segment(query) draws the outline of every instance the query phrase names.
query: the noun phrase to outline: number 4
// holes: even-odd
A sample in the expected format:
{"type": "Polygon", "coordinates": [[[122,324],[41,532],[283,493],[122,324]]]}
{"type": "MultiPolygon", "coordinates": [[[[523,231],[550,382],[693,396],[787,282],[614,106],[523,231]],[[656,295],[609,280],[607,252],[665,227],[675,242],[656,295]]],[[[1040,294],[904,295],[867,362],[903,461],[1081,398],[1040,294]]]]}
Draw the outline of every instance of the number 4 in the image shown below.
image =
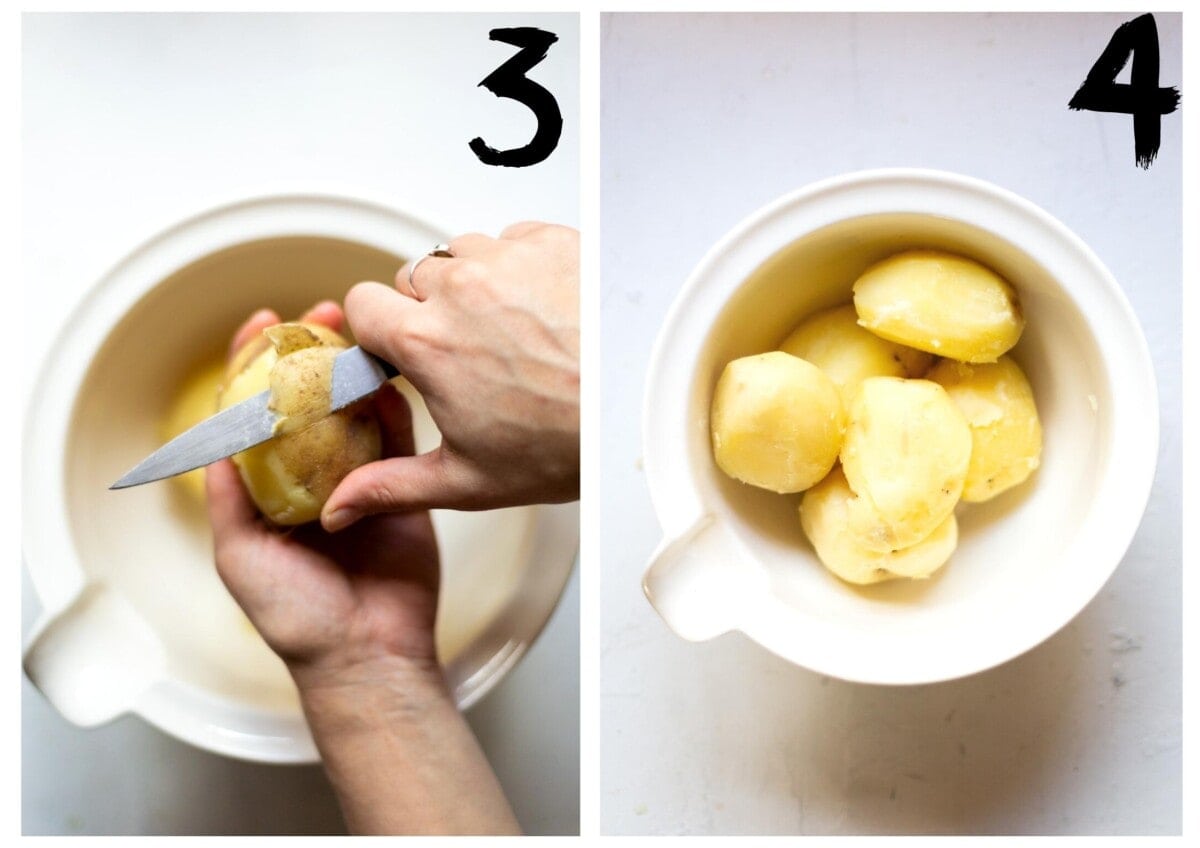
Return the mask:
{"type": "Polygon", "coordinates": [[[1175,111],[1180,101],[1180,93],[1176,88],[1159,87],[1159,45],[1156,25],[1152,14],[1144,14],[1119,26],[1107,46],[1089,72],[1084,82],[1069,102],[1069,109],[1131,114],[1134,123],[1135,164],[1147,170],[1158,153],[1161,135],[1161,116],[1175,111]],[[1114,80],[1132,54],[1130,84],[1118,84],[1114,80]]]}

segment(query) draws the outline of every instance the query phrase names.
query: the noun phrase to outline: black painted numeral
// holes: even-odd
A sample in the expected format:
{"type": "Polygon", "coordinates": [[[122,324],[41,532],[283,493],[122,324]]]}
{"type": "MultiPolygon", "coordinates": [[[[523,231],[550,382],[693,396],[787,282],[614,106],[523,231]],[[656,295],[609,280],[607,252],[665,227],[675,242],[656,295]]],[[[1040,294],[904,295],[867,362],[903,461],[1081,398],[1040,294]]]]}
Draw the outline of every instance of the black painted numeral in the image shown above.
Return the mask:
{"type": "Polygon", "coordinates": [[[1069,109],[1132,114],[1134,126],[1135,161],[1138,166],[1148,169],[1158,153],[1161,137],[1161,117],[1176,110],[1180,102],[1180,92],[1174,87],[1159,87],[1159,44],[1156,24],[1152,14],[1146,13],[1119,26],[1106,47],[1089,72],[1084,82],[1069,102],[1069,109]],[[1117,84],[1114,79],[1132,56],[1130,84],[1117,84]]]}
{"type": "Polygon", "coordinates": [[[562,115],[555,97],[541,85],[527,78],[525,74],[544,59],[550,46],[558,40],[558,35],[531,27],[493,29],[489,34],[490,40],[499,41],[522,49],[478,84],[499,97],[513,99],[528,107],[537,118],[537,128],[533,137],[525,146],[501,151],[489,146],[480,136],[469,142],[470,148],[482,162],[488,165],[510,167],[525,167],[544,161],[557,147],[562,131],[562,115]]]}

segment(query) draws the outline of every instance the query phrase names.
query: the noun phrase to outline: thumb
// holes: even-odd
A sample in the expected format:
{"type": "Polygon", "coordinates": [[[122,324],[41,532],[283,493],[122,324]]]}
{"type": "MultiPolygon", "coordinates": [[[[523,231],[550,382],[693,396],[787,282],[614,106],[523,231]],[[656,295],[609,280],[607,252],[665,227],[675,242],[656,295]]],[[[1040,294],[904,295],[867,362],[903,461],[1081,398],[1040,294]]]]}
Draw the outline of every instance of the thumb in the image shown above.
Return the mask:
{"type": "Polygon", "coordinates": [[[322,511],[321,524],[327,532],[336,532],[366,516],[386,512],[411,511],[436,508],[472,508],[473,490],[470,481],[471,474],[448,449],[440,448],[415,456],[397,456],[360,466],[345,477],[329,497],[322,511]]]}
{"type": "Polygon", "coordinates": [[[210,465],[205,469],[207,505],[211,524],[218,541],[244,535],[257,527],[258,510],[242,482],[234,463],[227,458],[210,465]]]}

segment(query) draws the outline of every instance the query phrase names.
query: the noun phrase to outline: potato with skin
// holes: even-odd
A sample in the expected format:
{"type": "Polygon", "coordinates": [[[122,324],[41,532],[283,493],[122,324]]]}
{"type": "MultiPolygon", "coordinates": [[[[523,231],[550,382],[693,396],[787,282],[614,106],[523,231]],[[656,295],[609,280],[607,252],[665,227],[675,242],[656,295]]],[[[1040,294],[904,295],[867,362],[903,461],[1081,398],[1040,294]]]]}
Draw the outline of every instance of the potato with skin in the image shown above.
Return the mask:
{"type": "Polygon", "coordinates": [[[271,392],[271,407],[281,415],[275,426],[276,434],[290,433],[304,428],[324,417],[329,410],[334,361],[345,345],[344,341],[332,338],[333,331],[319,335],[303,325],[292,323],[268,327],[263,332],[275,348],[277,359],[269,374],[269,385],[271,392]]]}
{"type": "Polygon", "coordinates": [[[853,304],[847,304],[818,312],[806,319],[780,344],[779,349],[810,362],[825,372],[839,388],[844,405],[848,406],[863,379],[874,376],[921,377],[931,365],[934,358],[931,354],[884,339],[861,327],[853,304]]]}
{"type": "Polygon", "coordinates": [[[927,378],[942,385],[964,415],[971,430],[973,443],[970,463],[962,493],[962,500],[969,502],[985,501],[1025,481],[1039,467],[1042,444],[1042,429],[1032,389],[1020,366],[1008,356],[1003,356],[996,363],[970,364],[944,360],[932,369],[927,378]]]}
{"type": "Polygon", "coordinates": [[[296,525],[315,520],[332,491],[351,470],[381,457],[381,442],[378,424],[365,401],[328,415],[333,359],[349,345],[341,335],[321,325],[293,323],[272,326],[234,355],[229,364],[218,404],[222,410],[269,388],[271,392],[270,408],[280,415],[273,439],[235,455],[233,460],[258,509],[276,525],[296,525]]]}
{"type": "Polygon", "coordinates": [[[957,545],[957,523],[953,511],[925,538],[908,547],[886,551],[874,551],[859,544],[853,535],[846,532],[852,510],[864,504],[852,491],[840,467],[836,467],[825,479],[805,492],[799,510],[801,525],[823,565],[839,578],[854,584],[870,584],[903,577],[917,579],[927,579],[947,562],[957,545]]]}
{"type": "Polygon", "coordinates": [[[800,492],[822,479],[832,467],[841,449],[846,417],[836,386],[817,366],[780,351],[736,359],[728,363],[717,383],[710,411],[710,425],[714,457],[721,470],[734,479],[779,493],[800,492]]]}
{"type": "Polygon", "coordinates": [[[934,250],[911,250],[894,255],[868,268],[853,285],[853,297],[860,325],[881,337],[934,354],[966,362],[993,362],[1015,345],[1025,325],[1015,289],[994,271],[965,257],[934,250]]]}
{"type": "Polygon", "coordinates": [[[864,502],[848,512],[848,529],[860,546],[880,553],[910,546],[929,536],[952,512],[959,499],[968,471],[972,444],[971,431],[962,413],[941,386],[930,381],[874,376],[863,381],[851,405],[840,459],[849,487],[864,502]]]}

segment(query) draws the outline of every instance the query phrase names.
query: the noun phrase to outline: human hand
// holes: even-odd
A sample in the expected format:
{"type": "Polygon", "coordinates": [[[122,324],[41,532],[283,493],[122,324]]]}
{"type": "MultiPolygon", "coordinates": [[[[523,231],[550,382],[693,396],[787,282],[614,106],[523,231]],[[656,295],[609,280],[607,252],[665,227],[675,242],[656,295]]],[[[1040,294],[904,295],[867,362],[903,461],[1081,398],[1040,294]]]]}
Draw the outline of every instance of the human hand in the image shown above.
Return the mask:
{"type": "MultiPolygon", "coordinates": [[[[419,511],[370,516],[335,536],[310,523],[285,533],[265,525],[231,461],[224,460],[207,469],[208,500],[218,574],[270,647],[283,659],[297,685],[308,724],[350,831],[357,833],[513,834],[520,829],[497,780],[455,703],[438,666],[434,637],[439,575],[437,544],[428,512],[419,511]]],[[[387,384],[374,395],[385,457],[398,458],[413,454],[412,414],[402,395],[387,384]]],[[[233,338],[231,354],[280,319],[265,309],[251,317],[233,338]]],[[[340,330],[344,314],[336,304],[322,303],[301,318],[340,330]]]]}
{"type": "MultiPolygon", "coordinates": [[[[231,461],[223,460],[207,470],[208,500],[218,574],[270,647],[282,657],[301,687],[311,682],[327,683],[342,675],[358,676],[377,666],[391,676],[396,668],[440,682],[434,642],[434,626],[438,589],[438,552],[431,522],[425,511],[375,516],[334,537],[313,523],[282,533],[268,526],[260,516],[231,461]]],[[[387,384],[374,396],[385,456],[398,457],[413,453],[411,413],[405,399],[387,384]]],[[[233,338],[231,355],[280,318],[264,309],[250,318],[233,338]]],[[[337,305],[323,302],[300,319],[320,323],[340,331],[343,315],[337,305]]]]}
{"type": "Polygon", "coordinates": [[[343,480],[327,501],[320,520],[328,531],[340,530],[367,514],[428,508],[485,509],[540,502],[563,502],[579,497],[579,240],[577,231],[560,226],[530,222],[510,226],[497,239],[472,233],[452,241],[453,258],[428,257],[421,264],[410,287],[409,264],[399,270],[393,286],[370,282],[357,284],[345,298],[346,317],[360,346],[392,362],[420,393],[444,438],[440,447],[420,456],[394,456],[356,469],[343,480]]]}

